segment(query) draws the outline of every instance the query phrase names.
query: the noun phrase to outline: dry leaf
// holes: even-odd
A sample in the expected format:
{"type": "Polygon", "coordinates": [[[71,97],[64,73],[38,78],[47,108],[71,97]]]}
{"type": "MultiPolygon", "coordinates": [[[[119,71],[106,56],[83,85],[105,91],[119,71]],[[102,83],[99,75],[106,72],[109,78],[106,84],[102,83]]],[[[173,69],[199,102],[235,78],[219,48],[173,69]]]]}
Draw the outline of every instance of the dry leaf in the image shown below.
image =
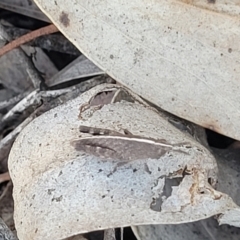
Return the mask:
{"type": "Polygon", "coordinates": [[[92,102],[95,96],[104,91],[117,91],[122,88],[112,85],[100,85],[83,94],[79,97],[42,115],[29,124],[20,134],[13,146],[9,158],[9,171],[14,184],[15,224],[19,239],[60,239],[91,231],[133,225],[189,222],[207,218],[217,214],[234,213],[240,210],[228,195],[214,190],[212,184],[216,183],[217,166],[214,158],[208,150],[192,138],[178,130],[170,124],[164,114],[156,112],[137,97],[135,102],[122,101],[105,105],[101,108],[91,105],[85,108],[81,115],[82,119],[78,120],[79,107],[92,102]],[[121,132],[126,129],[133,134],[146,138],[150,137],[174,147],[158,159],[146,159],[130,161],[106,160],[76,150],[72,142],[79,139],[80,135],[79,130],[80,125],[106,128],[121,132]]]}
{"type": "Polygon", "coordinates": [[[239,126],[240,108],[239,82],[240,70],[239,54],[240,48],[240,35],[239,26],[240,22],[238,1],[208,1],[204,4],[199,1],[180,1],[175,0],[143,1],[135,0],[130,2],[126,0],[120,1],[113,0],[89,1],[82,0],[76,1],[58,0],[54,1],[42,0],[34,0],[37,4],[67,38],[98,66],[119,82],[123,84],[141,96],[169,112],[205,127],[236,139],[240,140],[240,132],[236,130],[239,126]]]}

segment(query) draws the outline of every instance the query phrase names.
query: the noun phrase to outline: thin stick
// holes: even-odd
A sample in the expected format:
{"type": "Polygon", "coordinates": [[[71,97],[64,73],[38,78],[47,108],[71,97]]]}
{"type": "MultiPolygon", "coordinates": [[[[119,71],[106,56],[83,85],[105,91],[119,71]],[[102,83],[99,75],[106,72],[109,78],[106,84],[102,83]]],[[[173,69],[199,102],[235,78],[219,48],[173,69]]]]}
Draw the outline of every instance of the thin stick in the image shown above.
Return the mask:
{"type": "Polygon", "coordinates": [[[4,183],[3,182],[11,180],[9,173],[10,172],[7,172],[0,174],[0,183],[4,183]]]}
{"type": "Polygon", "coordinates": [[[18,95],[14,97],[13,97],[10,99],[0,102],[0,111],[4,110],[5,109],[10,107],[11,106],[16,104],[29,94],[28,92],[24,92],[24,93],[18,95]]]}
{"type": "Polygon", "coordinates": [[[47,26],[36,30],[26,34],[12,41],[6,45],[4,47],[0,48],[0,56],[1,56],[25,43],[30,41],[40,36],[47,35],[52,33],[57,32],[59,31],[55,25],[53,24],[51,24],[47,26]]]}

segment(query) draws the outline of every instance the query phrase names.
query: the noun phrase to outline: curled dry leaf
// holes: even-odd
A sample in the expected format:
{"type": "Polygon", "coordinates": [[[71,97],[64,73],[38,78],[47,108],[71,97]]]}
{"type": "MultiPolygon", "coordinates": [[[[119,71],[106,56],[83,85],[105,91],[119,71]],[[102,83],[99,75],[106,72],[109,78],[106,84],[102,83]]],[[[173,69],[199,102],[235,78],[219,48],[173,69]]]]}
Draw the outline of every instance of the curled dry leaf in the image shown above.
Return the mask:
{"type": "Polygon", "coordinates": [[[221,192],[216,191],[211,184],[216,182],[217,166],[214,158],[207,149],[190,137],[178,130],[170,124],[164,114],[160,113],[148,106],[139,98],[118,86],[104,84],[98,86],[83,94],[79,97],[42,115],[29,124],[21,133],[14,144],[9,157],[9,171],[14,184],[15,224],[19,239],[61,239],[82,233],[91,231],[132,225],[191,222],[229,211],[238,211],[238,207],[229,196],[221,192]],[[126,141],[133,138],[137,141],[152,141],[156,144],[161,144],[166,148],[158,159],[152,158],[137,159],[131,160],[117,159],[112,155],[105,158],[105,150],[117,151],[122,149],[122,145],[116,144],[119,136],[123,137],[123,133],[126,141]],[[95,131],[88,131],[92,134],[78,132],[81,125],[111,130],[110,133],[117,133],[108,146],[91,142],[81,151],[76,150],[75,142],[84,138],[95,139],[99,136],[93,135],[95,131]],[[102,106],[100,100],[103,93],[110,92],[114,97],[102,106]],[[89,146],[104,152],[102,156],[86,150],[89,146]],[[81,106],[81,119],[77,118],[81,106]],[[125,96],[123,101],[119,100],[120,95],[125,96]],[[131,97],[126,97],[127,92],[131,97]]]}
{"type": "Polygon", "coordinates": [[[239,54],[240,50],[240,33],[239,29],[240,21],[239,15],[240,11],[238,0],[231,1],[221,0],[213,1],[187,0],[164,0],[152,1],[134,0],[130,1],[104,0],[87,1],[83,0],[74,1],[58,0],[54,1],[42,0],[34,0],[42,10],[72,43],[98,66],[119,82],[151,102],[169,112],[200,125],[236,139],[240,140],[239,122],[240,114],[240,84],[239,80],[240,72],[239,54]]]}

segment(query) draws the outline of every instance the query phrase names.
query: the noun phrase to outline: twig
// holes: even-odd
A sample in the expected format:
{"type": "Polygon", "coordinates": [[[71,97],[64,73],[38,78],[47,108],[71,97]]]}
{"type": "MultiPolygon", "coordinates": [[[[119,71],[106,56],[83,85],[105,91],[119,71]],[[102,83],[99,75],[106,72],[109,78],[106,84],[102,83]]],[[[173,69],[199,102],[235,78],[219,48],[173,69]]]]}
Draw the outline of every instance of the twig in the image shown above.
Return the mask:
{"type": "Polygon", "coordinates": [[[10,172],[7,172],[0,174],[0,184],[6,181],[12,180],[11,179],[9,173],[10,172]]]}
{"type": "Polygon", "coordinates": [[[20,94],[12,98],[2,102],[0,102],[0,111],[5,110],[3,109],[9,108],[9,106],[13,105],[19,102],[20,101],[30,93],[26,92],[22,93],[24,94],[20,94]]]}
{"type": "Polygon", "coordinates": [[[23,112],[28,108],[35,105],[40,106],[41,104],[42,99],[50,98],[53,99],[60,96],[61,95],[71,92],[77,88],[76,86],[74,86],[64,89],[55,90],[43,91],[36,90],[32,92],[23,99],[11,109],[8,113],[3,116],[2,121],[3,122],[5,122],[12,118],[15,114],[19,114],[23,112]]]}
{"type": "MultiPolygon", "coordinates": [[[[68,54],[78,56],[80,55],[80,51],[64,36],[59,32],[60,33],[54,34],[41,36],[32,40],[32,41],[25,43],[24,45],[36,47],[41,47],[39,48],[45,49],[49,51],[51,50],[54,51],[68,54]]],[[[13,26],[5,26],[5,29],[10,36],[11,36],[13,40],[18,38],[21,36],[30,32],[30,30],[20,28],[13,26]]]]}
{"type": "Polygon", "coordinates": [[[27,109],[29,107],[33,105],[40,105],[41,101],[41,100],[38,95],[39,91],[40,90],[35,90],[28,95],[12,108],[8,113],[3,116],[2,121],[3,122],[5,122],[12,118],[16,113],[21,113],[27,109]]]}
{"type": "Polygon", "coordinates": [[[22,36],[17,39],[12,41],[6,45],[4,47],[0,48],[0,56],[1,56],[17,47],[38,37],[41,36],[53,33],[59,31],[54,24],[51,24],[47,26],[36,30],[26,34],[22,36]]]}

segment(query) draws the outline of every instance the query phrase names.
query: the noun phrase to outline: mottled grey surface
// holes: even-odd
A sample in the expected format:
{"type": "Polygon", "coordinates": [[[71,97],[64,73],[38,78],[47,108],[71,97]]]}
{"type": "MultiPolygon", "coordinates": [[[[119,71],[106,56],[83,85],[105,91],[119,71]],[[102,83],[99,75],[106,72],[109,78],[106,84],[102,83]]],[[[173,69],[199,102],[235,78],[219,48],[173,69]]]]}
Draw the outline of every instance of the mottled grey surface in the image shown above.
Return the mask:
{"type": "Polygon", "coordinates": [[[0,217],[0,240],[16,240],[18,239],[11,231],[6,225],[2,219],[0,217]]]}

